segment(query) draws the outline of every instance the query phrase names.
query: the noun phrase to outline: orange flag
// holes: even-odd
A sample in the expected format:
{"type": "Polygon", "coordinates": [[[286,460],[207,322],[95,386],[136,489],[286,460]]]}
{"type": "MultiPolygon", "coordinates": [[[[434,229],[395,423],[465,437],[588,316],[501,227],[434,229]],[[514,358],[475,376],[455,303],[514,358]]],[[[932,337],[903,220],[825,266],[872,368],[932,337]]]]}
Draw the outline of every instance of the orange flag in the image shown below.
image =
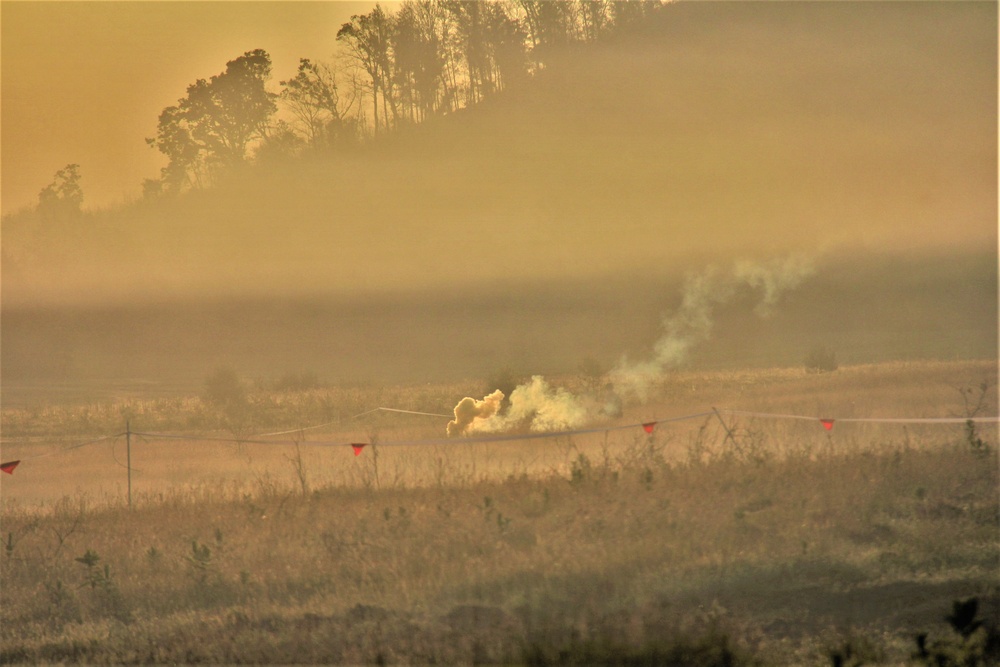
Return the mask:
{"type": "Polygon", "coordinates": [[[5,473],[12,475],[14,470],[20,462],[20,460],[15,460],[13,461],[7,462],[0,464],[0,469],[5,473]]]}
{"type": "Polygon", "coordinates": [[[354,454],[355,456],[359,456],[362,452],[363,449],[366,445],[366,443],[351,443],[351,447],[353,448],[354,454]]]}
{"type": "Polygon", "coordinates": [[[820,419],[820,421],[823,426],[827,431],[831,431],[833,427],[834,423],[834,419],[820,419]]]}

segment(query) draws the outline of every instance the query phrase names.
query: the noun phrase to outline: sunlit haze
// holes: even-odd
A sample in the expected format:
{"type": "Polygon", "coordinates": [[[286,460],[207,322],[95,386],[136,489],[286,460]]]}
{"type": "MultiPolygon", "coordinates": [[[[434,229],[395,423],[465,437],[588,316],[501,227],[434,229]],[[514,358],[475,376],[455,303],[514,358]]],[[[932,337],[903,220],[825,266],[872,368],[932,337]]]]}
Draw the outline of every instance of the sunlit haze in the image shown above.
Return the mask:
{"type": "Polygon", "coordinates": [[[2,209],[5,214],[37,203],[38,192],[50,182],[54,173],[68,163],[81,163],[86,207],[108,207],[139,196],[141,180],[156,176],[166,159],[143,141],[155,134],[157,117],[163,108],[176,103],[190,83],[221,72],[226,62],[248,50],[262,47],[271,53],[274,64],[273,85],[294,75],[299,58],[330,59],[337,47],[336,31],[343,22],[375,5],[368,2],[4,2],[0,5],[2,39],[2,209]]]}

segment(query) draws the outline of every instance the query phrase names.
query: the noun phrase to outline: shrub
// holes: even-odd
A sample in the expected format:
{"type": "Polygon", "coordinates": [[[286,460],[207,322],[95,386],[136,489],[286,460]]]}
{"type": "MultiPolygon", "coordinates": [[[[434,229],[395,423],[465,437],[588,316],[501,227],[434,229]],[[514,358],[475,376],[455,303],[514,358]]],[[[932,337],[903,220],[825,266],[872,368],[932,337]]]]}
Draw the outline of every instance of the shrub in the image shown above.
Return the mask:
{"type": "Polygon", "coordinates": [[[804,364],[807,372],[819,373],[836,371],[839,366],[835,353],[831,350],[825,347],[820,346],[812,349],[806,357],[804,364]]]}
{"type": "Polygon", "coordinates": [[[953,603],[952,614],[945,617],[951,627],[951,633],[939,639],[929,641],[927,633],[921,633],[916,636],[917,650],[911,657],[920,664],[941,667],[974,667],[997,664],[1000,659],[1000,632],[994,623],[987,623],[978,617],[979,607],[979,599],[974,597],[966,600],[958,600],[953,603]]]}
{"type": "Polygon", "coordinates": [[[211,406],[224,410],[239,406],[246,402],[246,388],[235,369],[230,366],[220,366],[206,378],[204,398],[211,406]]]}
{"type": "Polygon", "coordinates": [[[593,357],[587,357],[579,363],[577,370],[588,389],[595,391],[599,389],[604,381],[607,372],[607,368],[600,361],[593,357]]]}
{"type": "Polygon", "coordinates": [[[275,391],[284,392],[289,392],[306,391],[316,389],[320,386],[319,376],[316,373],[308,371],[304,371],[299,373],[286,373],[274,382],[273,387],[275,391]]]}

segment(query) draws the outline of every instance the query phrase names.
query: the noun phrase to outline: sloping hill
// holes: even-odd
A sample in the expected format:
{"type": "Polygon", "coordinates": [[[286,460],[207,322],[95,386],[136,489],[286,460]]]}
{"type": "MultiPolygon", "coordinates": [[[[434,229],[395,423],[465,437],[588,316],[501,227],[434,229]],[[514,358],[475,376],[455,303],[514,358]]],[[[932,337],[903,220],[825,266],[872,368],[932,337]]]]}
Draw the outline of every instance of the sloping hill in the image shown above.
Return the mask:
{"type": "Polygon", "coordinates": [[[277,166],[243,175],[214,190],[104,214],[67,233],[4,227],[4,299],[9,302],[45,299],[256,293],[332,293],[423,288],[535,279],[671,272],[713,259],[848,246],[891,252],[945,246],[996,247],[996,6],[986,3],[680,3],[666,7],[660,20],[616,41],[564,51],[531,82],[470,110],[439,118],[349,156],[277,166]]]}

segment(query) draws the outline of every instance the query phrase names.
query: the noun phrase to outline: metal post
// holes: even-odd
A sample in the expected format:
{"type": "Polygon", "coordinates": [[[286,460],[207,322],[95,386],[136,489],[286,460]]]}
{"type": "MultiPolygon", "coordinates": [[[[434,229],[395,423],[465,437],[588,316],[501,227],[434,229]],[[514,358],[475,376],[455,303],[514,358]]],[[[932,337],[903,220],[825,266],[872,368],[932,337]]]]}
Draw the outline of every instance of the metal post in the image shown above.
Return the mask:
{"type": "Polygon", "coordinates": [[[132,496],[131,473],[131,467],[130,444],[131,440],[130,421],[127,419],[126,426],[127,463],[128,483],[128,506],[130,511],[132,508],[132,496]]]}

